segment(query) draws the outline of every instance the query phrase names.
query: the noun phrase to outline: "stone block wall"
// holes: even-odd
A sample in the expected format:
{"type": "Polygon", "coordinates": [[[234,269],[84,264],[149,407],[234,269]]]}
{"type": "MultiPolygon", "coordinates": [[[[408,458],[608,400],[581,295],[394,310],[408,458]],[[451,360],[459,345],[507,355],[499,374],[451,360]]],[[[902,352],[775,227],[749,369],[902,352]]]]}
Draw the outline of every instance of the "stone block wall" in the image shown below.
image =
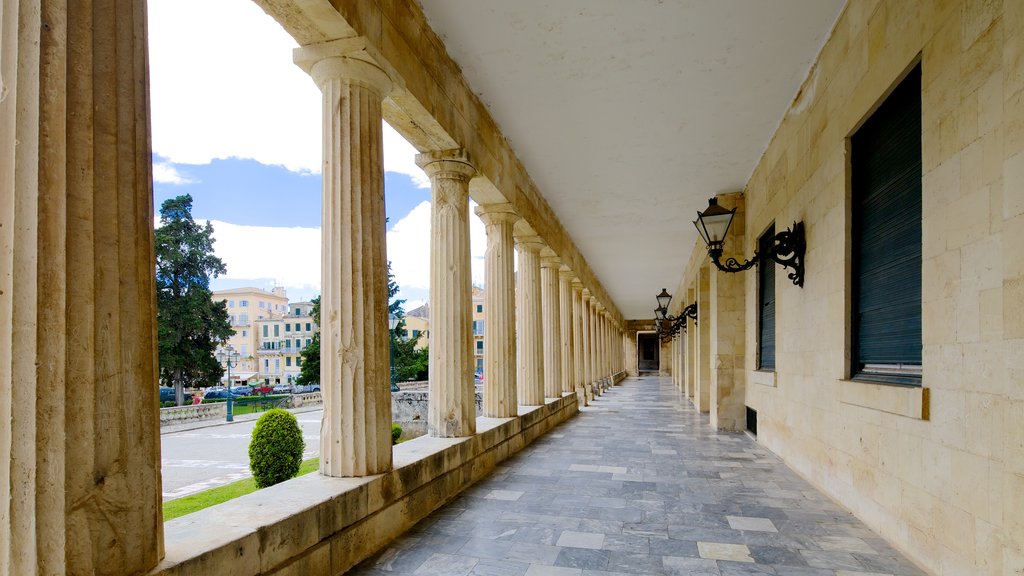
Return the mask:
{"type": "MultiPolygon", "coordinates": [[[[745,355],[746,404],[758,410],[759,440],[933,574],[1024,574],[1024,345],[1024,2],[991,0],[889,2],[852,0],[841,14],[816,63],[757,166],[745,190],[746,230],[760,231],[774,221],[779,229],[804,220],[807,232],[806,281],[802,290],[777,277],[777,369],[774,375],[754,372],[754,354],[745,355]],[[908,388],[850,382],[850,209],[848,139],[903,76],[918,61],[922,71],[923,145],[923,388],[908,388]]],[[[747,350],[756,350],[756,274],[745,274],[747,350]]],[[[753,253],[756,239],[753,233],[745,239],[745,254],[753,253]]]]}

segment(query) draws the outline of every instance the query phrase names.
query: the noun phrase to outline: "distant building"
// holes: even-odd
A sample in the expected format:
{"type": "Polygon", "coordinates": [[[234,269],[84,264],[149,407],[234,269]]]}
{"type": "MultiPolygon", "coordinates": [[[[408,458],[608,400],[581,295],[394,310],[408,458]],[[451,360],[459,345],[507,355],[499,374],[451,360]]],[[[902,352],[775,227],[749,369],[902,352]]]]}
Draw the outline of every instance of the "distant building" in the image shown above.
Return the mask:
{"type": "Polygon", "coordinates": [[[320,329],[311,316],[312,303],[307,301],[289,304],[284,288],[276,288],[272,291],[249,287],[217,291],[213,293],[213,301],[225,301],[234,333],[227,341],[240,355],[239,367],[232,369],[232,379],[238,381],[256,380],[269,385],[292,382],[301,370],[301,351],[311,343],[313,335],[320,329]]]}
{"type": "MultiPolygon", "coordinates": [[[[482,288],[474,286],[472,290],[472,319],[473,347],[475,362],[475,369],[478,373],[483,371],[484,329],[485,318],[484,299],[484,292],[482,288]]],[[[425,304],[408,312],[405,317],[406,325],[406,338],[417,339],[417,348],[422,348],[428,345],[429,317],[429,304],[425,304]]]]}

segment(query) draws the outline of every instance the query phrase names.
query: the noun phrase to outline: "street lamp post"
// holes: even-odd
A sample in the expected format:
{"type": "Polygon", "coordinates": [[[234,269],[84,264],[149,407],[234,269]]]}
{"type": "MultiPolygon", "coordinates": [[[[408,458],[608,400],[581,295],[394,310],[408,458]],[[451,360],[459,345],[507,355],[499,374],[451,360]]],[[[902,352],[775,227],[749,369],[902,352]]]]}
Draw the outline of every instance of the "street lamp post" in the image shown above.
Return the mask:
{"type": "Polygon", "coordinates": [[[225,347],[218,349],[216,356],[219,362],[226,366],[227,370],[228,391],[227,404],[226,421],[233,422],[233,400],[231,374],[231,368],[238,366],[240,355],[231,345],[225,347]]]}
{"type": "Polygon", "coordinates": [[[393,344],[394,332],[399,322],[399,318],[395,315],[389,315],[389,343],[390,377],[390,391],[392,392],[401,391],[396,381],[396,372],[394,362],[393,344]]]}

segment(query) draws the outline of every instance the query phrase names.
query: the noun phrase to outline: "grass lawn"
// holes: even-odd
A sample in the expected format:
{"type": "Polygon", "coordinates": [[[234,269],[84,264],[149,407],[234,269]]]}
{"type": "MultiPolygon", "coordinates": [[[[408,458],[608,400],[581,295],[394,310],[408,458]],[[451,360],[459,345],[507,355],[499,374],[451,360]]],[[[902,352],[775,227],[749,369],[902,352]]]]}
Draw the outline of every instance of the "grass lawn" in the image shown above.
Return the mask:
{"type": "MultiPolygon", "coordinates": [[[[163,512],[164,522],[256,491],[255,481],[251,478],[246,478],[220,487],[214,488],[163,503],[163,512]]],[[[298,476],[310,473],[318,470],[320,458],[313,458],[302,462],[299,469],[298,476]]]]}

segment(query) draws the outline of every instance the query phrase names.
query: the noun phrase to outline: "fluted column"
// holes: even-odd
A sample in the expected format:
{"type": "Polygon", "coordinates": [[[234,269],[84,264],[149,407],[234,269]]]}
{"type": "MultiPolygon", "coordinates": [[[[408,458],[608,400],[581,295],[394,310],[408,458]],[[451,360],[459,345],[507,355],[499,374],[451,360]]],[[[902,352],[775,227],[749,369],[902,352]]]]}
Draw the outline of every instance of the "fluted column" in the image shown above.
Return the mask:
{"type": "Polygon", "coordinates": [[[544,245],[538,236],[516,236],[515,240],[519,253],[517,280],[517,321],[518,385],[517,389],[519,402],[525,405],[542,405],[544,401],[544,359],[542,319],[540,251],[544,245]]]}
{"type": "Polygon", "coordinates": [[[590,397],[594,396],[594,388],[593,383],[594,379],[593,358],[593,330],[592,297],[589,289],[584,288],[582,292],[582,302],[583,312],[582,316],[583,344],[584,366],[583,364],[584,381],[584,385],[590,397]]]}
{"type": "Polygon", "coordinates": [[[561,352],[559,289],[558,273],[560,262],[556,254],[549,248],[545,247],[541,253],[541,283],[544,383],[544,397],[556,398],[561,396],[562,382],[561,371],[562,367],[561,352]]]}
{"type": "Polygon", "coordinates": [[[603,304],[598,301],[595,304],[595,367],[596,365],[595,378],[599,388],[602,392],[607,388],[605,366],[604,368],[605,357],[605,353],[603,337],[604,328],[605,310],[603,304]]]}
{"type": "Polygon", "coordinates": [[[571,270],[567,266],[562,266],[559,271],[559,300],[560,322],[561,366],[561,394],[569,394],[574,392],[573,323],[573,309],[571,280],[573,275],[571,270]]]}
{"type": "Polygon", "coordinates": [[[473,376],[472,300],[469,222],[469,182],[476,171],[460,149],[418,154],[415,161],[430,176],[432,187],[429,314],[430,318],[429,347],[429,376],[428,433],[436,437],[461,437],[474,435],[476,415],[473,376]]]}
{"type": "Polygon", "coordinates": [[[388,77],[378,66],[347,56],[341,49],[325,44],[296,48],[294,62],[311,74],[322,93],[323,143],[322,218],[321,382],[325,410],[321,430],[321,474],[337,477],[372,475],[390,470],[392,461],[387,310],[388,303],[383,176],[383,158],[381,102],[392,86],[388,77]]]}
{"type": "Polygon", "coordinates": [[[510,204],[478,205],[476,212],[486,226],[487,244],[485,259],[485,308],[487,316],[484,328],[484,384],[483,399],[484,415],[490,417],[512,417],[518,414],[516,379],[517,374],[516,355],[516,321],[513,225],[519,218],[510,204]]]}
{"type": "Polygon", "coordinates": [[[585,332],[584,327],[585,309],[582,291],[583,291],[582,282],[575,278],[571,281],[572,293],[573,321],[573,332],[574,336],[573,343],[573,383],[574,389],[582,388],[584,392],[583,398],[586,403],[590,397],[589,390],[585,383],[586,379],[585,360],[585,332]]]}
{"type": "Polygon", "coordinates": [[[153,216],[146,46],[146,3],[142,0],[126,0],[117,7],[80,2],[0,2],[0,502],[0,575],[145,574],[163,556],[160,480],[160,444],[157,393],[153,216]]]}

